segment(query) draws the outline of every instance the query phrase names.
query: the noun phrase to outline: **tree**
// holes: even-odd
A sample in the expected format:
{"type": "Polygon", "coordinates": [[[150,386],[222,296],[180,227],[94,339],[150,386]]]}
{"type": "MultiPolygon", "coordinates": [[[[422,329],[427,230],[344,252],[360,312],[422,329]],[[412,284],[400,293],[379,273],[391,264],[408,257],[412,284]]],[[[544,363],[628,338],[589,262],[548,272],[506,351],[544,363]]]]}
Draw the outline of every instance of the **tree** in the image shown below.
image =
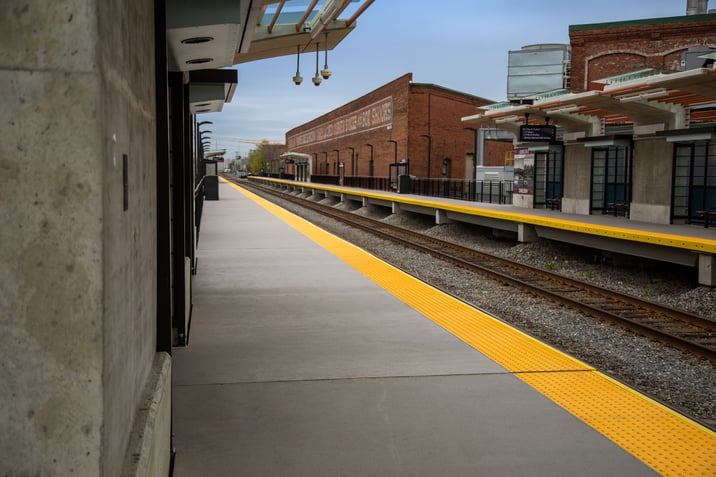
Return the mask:
{"type": "Polygon", "coordinates": [[[285,147],[281,145],[270,144],[268,142],[259,144],[253,149],[249,151],[248,160],[247,171],[256,174],[263,172],[270,173],[270,166],[272,162],[278,160],[285,147]]]}

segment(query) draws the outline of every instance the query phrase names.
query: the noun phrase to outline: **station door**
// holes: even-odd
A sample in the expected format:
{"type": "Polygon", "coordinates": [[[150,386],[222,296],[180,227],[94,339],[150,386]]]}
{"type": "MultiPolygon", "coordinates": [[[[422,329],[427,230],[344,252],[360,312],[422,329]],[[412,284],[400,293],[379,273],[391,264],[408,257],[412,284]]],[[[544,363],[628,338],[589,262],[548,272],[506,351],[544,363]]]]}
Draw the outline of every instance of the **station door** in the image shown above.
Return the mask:
{"type": "Polygon", "coordinates": [[[592,148],[592,163],[590,213],[615,213],[620,210],[628,210],[628,206],[631,201],[632,175],[632,152],[630,147],[622,146],[611,146],[603,148],[592,148]]]}
{"type": "Polygon", "coordinates": [[[562,195],[563,171],[563,154],[561,148],[557,150],[541,151],[535,152],[534,207],[539,208],[545,207],[558,208],[562,195]]]}
{"type": "Polygon", "coordinates": [[[700,143],[676,143],[675,150],[672,197],[672,220],[700,221],[704,218],[700,212],[707,211],[716,211],[716,144],[708,142],[700,143]]]}

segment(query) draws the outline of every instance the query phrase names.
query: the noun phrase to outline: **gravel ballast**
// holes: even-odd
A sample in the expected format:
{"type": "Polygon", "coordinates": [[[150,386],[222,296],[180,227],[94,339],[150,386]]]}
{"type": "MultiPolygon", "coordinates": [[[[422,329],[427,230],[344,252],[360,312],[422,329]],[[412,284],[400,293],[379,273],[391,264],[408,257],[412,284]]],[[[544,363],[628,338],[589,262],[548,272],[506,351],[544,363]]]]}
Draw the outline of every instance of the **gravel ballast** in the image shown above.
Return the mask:
{"type": "MultiPolygon", "coordinates": [[[[279,199],[266,197],[324,229],[355,244],[382,259],[526,332],[667,405],[716,429],[716,367],[707,360],[690,355],[582,314],[447,264],[428,255],[390,243],[279,199]]],[[[388,214],[387,209],[378,207],[361,207],[352,211],[483,251],[614,289],[690,312],[716,321],[716,289],[696,285],[694,270],[675,267],[665,264],[604,255],[599,252],[545,240],[531,243],[519,243],[492,237],[487,229],[460,223],[435,225],[432,217],[409,213],[388,214]]],[[[335,207],[348,207],[346,203],[335,207]]]]}

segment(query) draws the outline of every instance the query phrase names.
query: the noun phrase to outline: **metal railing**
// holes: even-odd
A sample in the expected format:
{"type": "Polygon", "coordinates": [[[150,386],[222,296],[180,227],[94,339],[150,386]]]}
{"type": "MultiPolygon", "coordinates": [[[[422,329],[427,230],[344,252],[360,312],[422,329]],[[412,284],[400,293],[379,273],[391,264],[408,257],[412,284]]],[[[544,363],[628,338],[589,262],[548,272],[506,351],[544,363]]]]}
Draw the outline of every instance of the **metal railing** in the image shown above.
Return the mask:
{"type": "MultiPolygon", "coordinates": [[[[390,191],[402,193],[434,197],[441,197],[469,201],[502,204],[512,204],[513,181],[474,181],[455,179],[429,179],[409,178],[407,190],[396,190],[394,180],[391,184],[390,178],[384,177],[348,176],[343,179],[343,186],[373,190],[390,191]]],[[[339,185],[339,177],[328,175],[311,175],[311,183],[333,185],[339,185]]]]}

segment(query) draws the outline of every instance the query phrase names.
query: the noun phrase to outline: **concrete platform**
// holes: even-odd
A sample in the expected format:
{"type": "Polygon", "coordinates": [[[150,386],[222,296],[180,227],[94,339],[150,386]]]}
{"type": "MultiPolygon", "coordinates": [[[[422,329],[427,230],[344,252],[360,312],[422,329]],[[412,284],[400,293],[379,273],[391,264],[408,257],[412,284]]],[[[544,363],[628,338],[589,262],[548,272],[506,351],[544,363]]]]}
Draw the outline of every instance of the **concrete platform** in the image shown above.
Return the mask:
{"type": "Polygon", "coordinates": [[[493,476],[635,476],[658,475],[653,470],[492,360],[424,316],[300,232],[230,186],[222,182],[219,202],[205,202],[194,287],[194,307],[189,346],[173,350],[174,431],[176,442],[175,476],[394,476],[478,475],[493,476]]]}

